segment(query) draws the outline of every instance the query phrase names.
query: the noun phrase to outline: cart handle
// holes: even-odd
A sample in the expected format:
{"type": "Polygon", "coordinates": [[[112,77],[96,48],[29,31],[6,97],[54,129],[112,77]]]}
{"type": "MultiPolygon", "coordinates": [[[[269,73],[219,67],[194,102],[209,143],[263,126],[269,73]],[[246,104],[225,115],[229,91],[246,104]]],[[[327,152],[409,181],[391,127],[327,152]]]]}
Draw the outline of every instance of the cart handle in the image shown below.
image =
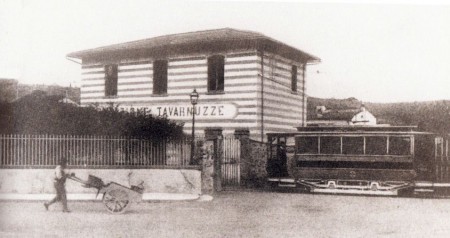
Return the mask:
{"type": "MultiPolygon", "coordinates": [[[[75,181],[83,184],[84,185],[89,186],[88,182],[79,178],[74,175],[70,175],[68,178],[75,181]]],[[[97,189],[97,193],[96,196],[97,198],[100,192],[101,188],[93,187],[97,189]]]]}
{"type": "Polygon", "coordinates": [[[74,175],[70,175],[69,177],[68,175],[68,178],[77,182],[87,185],[87,181],[83,180],[79,178],[74,175]]]}

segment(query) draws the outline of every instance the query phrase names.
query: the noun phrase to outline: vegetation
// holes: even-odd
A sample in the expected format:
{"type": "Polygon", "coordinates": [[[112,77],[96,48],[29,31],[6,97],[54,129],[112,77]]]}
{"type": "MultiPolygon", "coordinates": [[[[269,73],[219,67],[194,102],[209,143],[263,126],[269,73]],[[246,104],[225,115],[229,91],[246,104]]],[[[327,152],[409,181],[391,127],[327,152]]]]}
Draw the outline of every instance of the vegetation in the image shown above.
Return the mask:
{"type": "Polygon", "coordinates": [[[118,110],[117,106],[111,106],[102,110],[92,107],[77,107],[73,105],[59,102],[62,96],[48,96],[43,92],[35,91],[33,94],[25,96],[16,102],[10,103],[4,102],[0,103],[0,134],[57,134],[80,135],[89,135],[124,136],[137,137],[156,140],[180,138],[183,134],[182,130],[183,126],[176,123],[165,118],[156,117],[139,112],[135,113],[130,113],[118,110]]]}
{"type": "MultiPolygon", "coordinates": [[[[409,125],[418,126],[420,130],[433,132],[443,134],[450,134],[450,100],[443,100],[441,101],[418,102],[404,103],[364,103],[365,107],[377,118],[378,123],[382,124],[399,125],[409,125]]],[[[308,118],[314,118],[315,110],[316,106],[324,106],[328,109],[337,109],[342,110],[359,108],[363,103],[355,98],[341,99],[325,99],[310,97],[308,100],[308,118]]]]}

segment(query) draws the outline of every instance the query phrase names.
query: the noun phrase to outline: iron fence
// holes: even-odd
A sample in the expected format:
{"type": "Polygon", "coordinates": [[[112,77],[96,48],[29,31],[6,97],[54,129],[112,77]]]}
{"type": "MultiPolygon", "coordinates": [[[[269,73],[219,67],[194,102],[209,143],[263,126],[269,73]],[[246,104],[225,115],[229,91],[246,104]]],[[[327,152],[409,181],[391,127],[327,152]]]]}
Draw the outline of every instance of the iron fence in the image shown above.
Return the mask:
{"type": "Polygon", "coordinates": [[[166,142],[167,141],[158,142],[142,139],[121,137],[99,136],[46,135],[0,135],[0,162],[2,167],[44,167],[57,165],[62,158],[66,158],[69,166],[94,167],[151,167],[180,168],[197,167],[197,165],[192,165],[190,160],[191,152],[191,139],[187,138],[181,140],[166,142]]]}

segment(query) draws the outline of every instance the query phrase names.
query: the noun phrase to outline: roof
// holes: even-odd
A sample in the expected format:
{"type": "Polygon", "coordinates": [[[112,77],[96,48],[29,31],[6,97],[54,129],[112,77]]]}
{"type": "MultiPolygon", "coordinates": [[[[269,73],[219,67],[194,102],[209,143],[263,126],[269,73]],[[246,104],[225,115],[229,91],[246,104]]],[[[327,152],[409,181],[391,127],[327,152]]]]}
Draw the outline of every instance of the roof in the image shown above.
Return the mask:
{"type": "Polygon", "coordinates": [[[282,133],[267,133],[267,137],[282,137],[305,136],[314,136],[321,135],[319,136],[338,135],[399,135],[418,135],[422,136],[435,135],[437,134],[430,132],[419,131],[417,126],[395,126],[383,125],[369,126],[366,125],[362,126],[317,126],[297,127],[298,132],[282,133]]]}
{"type": "Polygon", "coordinates": [[[320,62],[319,58],[257,32],[238,30],[230,28],[217,29],[167,35],[112,45],[69,53],[67,57],[83,59],[90,58],[99,58],[115,56],[137,56],[160,55],[167,55],[184,53],[207,52],[221,51],[235,49],[252,49],[263,50],[279,54],[289,59],[304,62],[320,62]]]}
{"type": "Polygon", "coordinates": [[[320,114],[311,114],[309,119],[307,120],[336,120],[351,121],[351,119],[358,113],[362,111],[359,109],[346,109],[344,110],[330,110],[324,113],[320,114]]]}
{"type": "Polygon", "coordinates": [[[401,126],[379,125],[363,125],[359,126],[355,125],[335,126],[333,125],[329,126],[328,125],[324,126],[313,126],[301,127],[297,127],[298,132],[316,132],[321,131],[336,132],[340,132],[359,131],[357,132],[365,131],[369,131],[374,132],[372,131],[391,132],[412,132],[418,129],[418,127],[416,126],[401,126]]]}

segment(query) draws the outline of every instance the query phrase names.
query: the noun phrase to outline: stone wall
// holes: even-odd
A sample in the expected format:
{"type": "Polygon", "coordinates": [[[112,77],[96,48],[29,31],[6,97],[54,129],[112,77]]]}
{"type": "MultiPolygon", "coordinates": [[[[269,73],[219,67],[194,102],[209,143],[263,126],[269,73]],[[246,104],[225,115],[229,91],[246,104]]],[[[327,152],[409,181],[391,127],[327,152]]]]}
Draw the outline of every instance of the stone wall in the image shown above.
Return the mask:
{"type": "MultiPolygon", "coordinates": [[[[87,180],[89,174],[96,176],[102,179],[104,183],[115,182],[125,186],[136,185],[143,181],[146,193],[168,193],[201,194],[201,170],[193,170],[153,169],[73,169],[69,172],[74,172],[76,176],[82,179],[87,180]]],[[[54,193],[53,181],[54,173],[54,169],[0,169],[0,193],[38,194],[41,193],[54,193]]],[[[80,183],[68,179],[66,183],[66,188],[69,193],[92,193],[97,191],[92,188],[83,188],[80,183]]]]}
{"type": "Polygon", "coordinates": [[[268,145],[269,144],[244,138],[241,138],[241,179],[243,187],[263,187],[267,179],[267,173],[266,169],[267,165],[268,145]]]}

